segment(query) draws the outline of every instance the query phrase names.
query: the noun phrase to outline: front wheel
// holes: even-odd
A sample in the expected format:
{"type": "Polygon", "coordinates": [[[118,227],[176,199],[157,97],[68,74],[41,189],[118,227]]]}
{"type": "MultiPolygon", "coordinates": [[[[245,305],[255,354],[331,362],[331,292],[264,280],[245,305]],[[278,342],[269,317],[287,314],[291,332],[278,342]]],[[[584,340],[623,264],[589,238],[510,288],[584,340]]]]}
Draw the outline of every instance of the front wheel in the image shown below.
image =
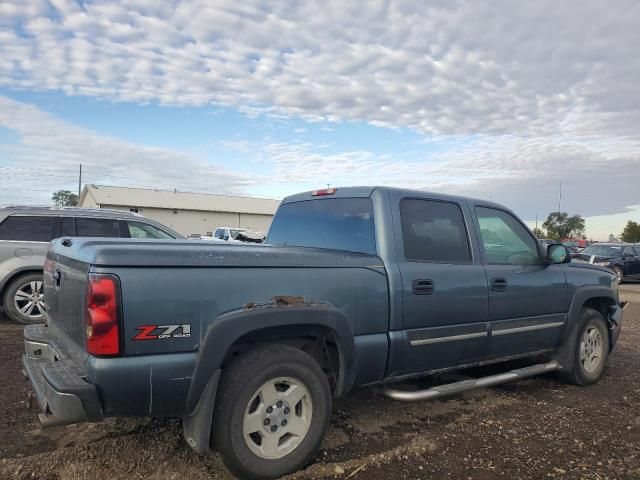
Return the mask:
{"type": "Polygon", "coordinates": [[[329,424],[331,408],[331,392],[325,375],[315,360],[300,350],[285,345],[270,345],[256,348],[240,356],[223,369],[213,420],[213,448],[219,452],[227,468],[239,478],[256,479],[269,479],[276,478],[305,467],[320,447],[329,424]]]}
{"type": "Polygon", "coordinates": [[[609,334],[606,322],[601,313],[596,310],[589,308],[583,308],[580,317],[580,325],[577,331],[576,345],[574,355],[574,363],[571,371],[561,373],[562,378],[572,383],[579,385],[588,385],[596,383],[603,373],[609,353],[609,334]]]}

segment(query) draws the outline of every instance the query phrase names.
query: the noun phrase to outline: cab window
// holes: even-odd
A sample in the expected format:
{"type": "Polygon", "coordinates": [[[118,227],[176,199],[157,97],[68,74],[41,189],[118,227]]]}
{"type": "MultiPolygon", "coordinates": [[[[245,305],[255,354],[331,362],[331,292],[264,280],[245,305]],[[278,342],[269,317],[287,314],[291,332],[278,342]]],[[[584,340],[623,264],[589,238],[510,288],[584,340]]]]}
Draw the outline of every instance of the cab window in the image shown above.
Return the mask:
{"type": "Polygon", "coordinates": [[[476,207],[476,211],[487,263],[495,265],[505,264],[522,265],[531,265],[541,263],[538,248],[537,241],[521,223],[512,215],[506,212],[492,208],[476,207]]]}

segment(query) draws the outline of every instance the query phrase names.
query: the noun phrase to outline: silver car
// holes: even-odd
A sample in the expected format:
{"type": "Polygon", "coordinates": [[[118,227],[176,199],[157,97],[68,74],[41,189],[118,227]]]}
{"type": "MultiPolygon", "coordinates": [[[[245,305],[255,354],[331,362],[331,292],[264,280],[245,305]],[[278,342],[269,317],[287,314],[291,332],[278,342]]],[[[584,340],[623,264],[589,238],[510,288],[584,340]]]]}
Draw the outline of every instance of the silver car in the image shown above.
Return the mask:
{"type": "Polygon", "coordinates": [[[42,284],[43,266],[49,243],[52,239],[65,236],[74,237],[107,237],[168,239],[184,237],[165,226],[136,214],[123,211],[100,209],[33,207],[11,206],[0,209],[0,302],[9,318],[16,322],[26,324],[42,322],[44,305],[42,284]]]}

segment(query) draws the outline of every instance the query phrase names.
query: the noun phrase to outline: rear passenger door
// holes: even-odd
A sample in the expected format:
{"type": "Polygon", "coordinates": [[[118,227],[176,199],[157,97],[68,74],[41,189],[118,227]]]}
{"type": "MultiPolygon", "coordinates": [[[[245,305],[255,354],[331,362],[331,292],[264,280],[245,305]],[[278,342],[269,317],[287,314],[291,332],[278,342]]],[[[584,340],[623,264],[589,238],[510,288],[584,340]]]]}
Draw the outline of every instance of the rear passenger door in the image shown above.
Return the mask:
{"type": "Polygon", "coordinates": [[[400,198],[400,192],[392,192],[396,197],[391,203],[396,209],[394,216],[397,258],[402,282],[403,344],[403,371],[398,373],[414,373],[434,370],[481,361],[486,355],[488,320],[488,295],[486,275],[471,240],[467,203],[426,197],[400,198]]]}
{"type": "Polygon", "coordinates": [[[564,265],[545,265],[536,239],[524,225],[510,212],[491,206],[475,205],[478,230],[483,253],[483,262],[489,282],[489,313],[490,327],[489,358],[501,358],[541,351],[556,347],[559,343],[567,321],[568,297],[564,265]]]}

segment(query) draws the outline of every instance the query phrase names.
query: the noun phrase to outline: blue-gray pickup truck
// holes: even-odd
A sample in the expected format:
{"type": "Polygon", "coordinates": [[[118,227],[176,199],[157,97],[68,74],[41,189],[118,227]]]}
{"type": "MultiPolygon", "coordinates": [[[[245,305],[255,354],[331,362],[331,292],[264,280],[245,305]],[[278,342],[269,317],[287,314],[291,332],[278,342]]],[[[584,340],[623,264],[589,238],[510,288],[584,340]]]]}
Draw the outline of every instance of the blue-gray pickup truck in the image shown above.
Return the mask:
{"type": "Polygon", "coordinates": [[[616,277],[610,270],[587,264],[572,264],[567,248],[557,243],[543,248],[525,225],[508,209],[490,202],[424,192],[380,187],[352,187],[304,193],[285,198],[275,215],[265,245],[250,246],[204,242],[133,239],[63,238],[52,242],[45,265],[46,324],[25,327],[24,372],[31,379],[43,426],[99,421],[108,416],[182,417],[185,441],[200,454],[217,450],[230,471],[241,478],[274,478],[303,467],[316,455],[328,427],[333,399],[357,386],[376,385],[379,393],[401,401],[421,400],[552,371],[576,385],[596,383],[621,330],[623,308],[619,301],[616,277]],[[399,389],[390,384],[401,379],[526,357],[532,360],[519,369],[416,391],[399,389]]]}

